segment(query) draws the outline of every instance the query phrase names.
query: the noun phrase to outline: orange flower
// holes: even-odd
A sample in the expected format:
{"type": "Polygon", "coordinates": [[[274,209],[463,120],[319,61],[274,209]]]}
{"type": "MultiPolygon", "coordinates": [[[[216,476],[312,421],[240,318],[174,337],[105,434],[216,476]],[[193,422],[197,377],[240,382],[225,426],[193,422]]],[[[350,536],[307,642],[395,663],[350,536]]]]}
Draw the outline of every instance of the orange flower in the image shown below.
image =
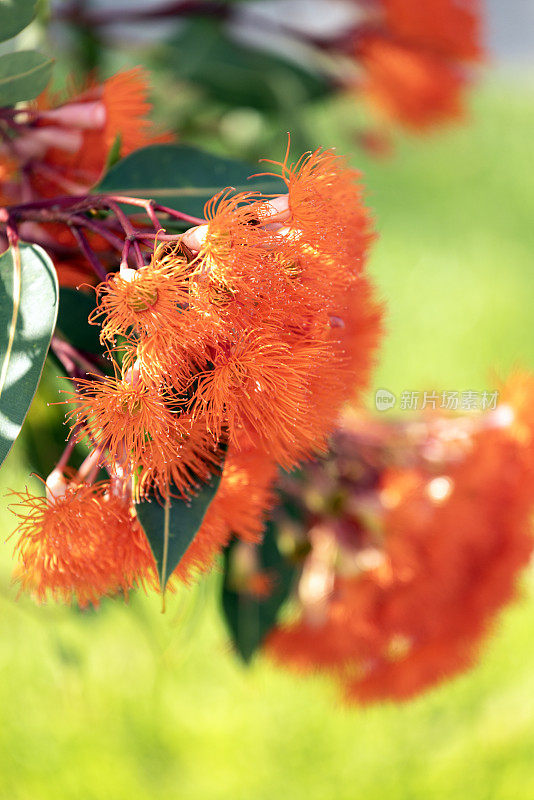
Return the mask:
{"type": "Polygon", "coordinates": [[[96,446],[109,453],[110,461],[134,472],[140,463],[146,464],[147,449],[152,440],[161,446],[150,450],[153,456],[159,456],[162,462],[151,466],[160,473],[166,469],[163,459],[167,452],[165,445],[170,448],[178,418],[174,402],[162,388],[146,385],[134,371],[129,378],[103,377],[96,381],[77,379],[76,383],[77,389],[68,402],[75,407],[67,414],[67,420],[73,420],[73,429],[79,428],[78,436],[82,437],[85,430],[89,431],[96,446]]]}
{"type": "Polygon", "coordinates": [[[142,338],[161,336],[165,339],[168,347],[168,337],[179,332],[183,340],[185,334],[180,323],[180,312],[187,307],[189,299],[188,284],[189,269],[186,261],[173,252],[165,245],[159,245],[154,252],[150,264],[137,270],[129,269],[110,274],[106,282],[101,284],[97,288],[98,305],[89,318],[90,323],[101,325],[101,340],[113,340],[118,336],[128,337],[133,335],[142,338]]]}
{"type": "Polygon", "coordinates": [[[377,37],[368,37],[361,45],[361,58],[365,71],[362,89],[364,96],[387,120],[396,121],[415,130],[423,130],[433,125],[460,118],[463,114],[462,91],[465,85],[465,78],[459,66],[431,52],[414,48],[404,43],[377,37]]]}
{"type": "Polygon", "coordinates": [[[534,418],[531,411],[534,398],[534,378],[516,374],[503,389],[504,404],[475,421],[419,421],[418,438],[412,439],[416,428],[395,426],[380,444],[364,445],[348,431],[336,435],[337,454],[327,465],[310,467],[305,496],[286,486],[295,503],[310,503],[312,550],[300,581],[301,617],[273,632],[266,647],[278,661],[308,670],[321,667],[340,679],[350,698],[365,702],[387,698],[404,699],[469,666],[476,658],[479,645],[497,611],[515,595],[518,574],[532,556],[534,541],[531,527],[534,481],[534,418]],[[386,466],[394,451],[398,468],[386,466]]]}
{"type": "Polygon", "coordinates": [[[269,267],[269,252],[277,243],[277,234],[258,224],[262,208],[258,195],[250,192],[235,193],[230,189],[226,189],[213,197],[205,206],[204,211],[208,223],[187,231],[182,240],[182,245],[191,255],[194,269],[191,279],[191,294],[196,302],[201,301],[203,313],[210,309],[212,326],[229,318],[227,328],[231,329],[237,325],[242,328],[248,323],[250,315],[254,316],[259,299],[268,304],[273,294],[273,283],[276,279],[269,267]]]}
{"type": "Polygon", "coordinates": [[[362,65],[364,74],[357,88],[386,121],[399,123],[414,131],[422,131],[432,126],[463,117],[463,91],[468,79],[468,63],[480,60],[482,56],[480,23],[481,13],[479,0],[460,2],[456,0],[429,0],[423,3],[416,0],[381,0],[382,14],[379,7],[367,31],[359,33],[356,43],[356,57],[362,65]]]}
{"type": "Polygon", "coordinates": [[[265,251],[272,238],[271,234],[258,225],[259,195],[251,192],[235,192],[231,189],[225,189],[213,197],[204,207],[204,214],[208,222],[202,244],[198,254],[200,274],[208,270],[210,275],[224,284],[234,284],[240,277],[247,281],[247,288],[250,292],[249,282],[254,280],[254,270],[261,272],[265,261],[265,251]]]}
{"type": "Polygon", "coordinates": [[[153,580],[154,561],[145,536],[123,501],[112,494],[107,483],[92,485],[70,483],[60,496],[39,497],[28,493],[12,493],[20,500],[11,508],[20,521],[16,531],[20,535],[15,549],[21,560],[15,574],[23,589],[34,594],[40,602],[49,597],[69,602],[75,599],[82,607],[92,603],[96,605],[101,597],[121,591],[126,595],[133,585],[153,580]]]}
{"type": "Polygon", "coordinates": [[[227,425],[230,440],[233,444],[258,442],[282,464],[289,467],[315,446],[320,447],[322,443],[322,431],[316,433],[307,426],[305,410],[310,404],[307,382],[315,370],[316,358],[321,355],[319,346],[302,344],[298,351],[281,340],[280,331],[267,329],[251,331],[235,343],[221,344],[212,356],[213,368],[199,375],[192,407],[194,415],[205,415],[208,428],[218,438],[227,425]]]}
{"type": "Polygon", "coordinates": [[[281,165],[290,195],[268,199],[249,193],[222,192],[206,205],[207,223],[191,229],[181,239],[179,248],[161,244],[154,252],[150,265],[135,271],[124,266],[97,289],[98,305],[90,320],[100,325],[103,345],[121,350],[122,364],[113,377],[77,381],[68,417],[79,438],[87,434],[113,475],[121,478],[138,501],[154,492],[164,500],[171,495],[186,498],[213,474],[218,466],[221,442],[230,442],[219,492],[175,575],[183,580],[208,567],[233,534],[252,543],[260,538],[265,514],[272,502],[271,487],[278,463],[288,468],[322,450],[341,407],[365,383],[380,331],[381,312],[361,272],[371,236],[369,220],[354,173],[334,153],[317,151],[294,166],[281,165]]]}
{"type": "Polygon", "coordinates": [[[310,378],[310,408],[308,413],[311,419],[316,420],[316,425],[329,430],[336,424],[343,406],[348,402],[359,402],[361,393],[367,386],[376,357],[383,332],[383,306],[375,299],[373,286],[368,279],[361,276],[345,296],[343,305],[332,308],[326,339],[329,355],[310,378]]]}
{"type": "Polygon", "coordinates": [[[169,140],[168,136],[155,135],[147,116],[151,106],[147,101],[148,79],[140,66],[113,76],[99,85],[95,85],[48,111],[48,99],[46,94],[37,100],[41,108],[34,126],[14,142],[37,197],[49,197],[59,194],[76,194],[86,191],[97,182],[103,171],[109,154],[118,137],[120,154],[123,157],[139,148],[152,143],[169,140]]]}
{"type": "Polygon", "coordinates": [[[145,496],[153,490],[162,497],[166,497],[170,494],[185,498],[199,488],[201,484],[207,482],[220,465],[221,457],[218,442],[208,430],[204,419],[194,420],[186,414],[176,418],[168,436],[163,439],[153,436],[146,444],[139,462],[139,474],[136,492],[138,497],[145,496]]]}
{"type": "Polygon", "coordinates": [[[238,448],[230,447],[227,456],[220,486],[215,500],[220,514],[231,533],[239,539],[249,542],[257,542],[261,539],[266,518],[275,501],[273,485],[277,475],[276,462],[261,450],[254,448],[238,448]]]}
{"type": "MultiPolygon", "coordinates": [[[[0,191],[1,201],[9,205],[69,194],[84,194],[101,179],[113,146],[119,145],[115,154],[122,157],[147,144],[172,140],[168,135],[157,135],[147,117],[151,107],[147,101],[148,79],[142,68],[138,67],[114,75],[99,85],[94,84],[84,91],[73,92],[70,98],[61,102],[52,98],[48,92],[43,93],[36,102],[20,109],[20,115],[16,117],[17,133],[8,145],[0,145],[0,156],[9,163],[0,191]]],[[[45,223],[23,222],[20,236],[52,243],[61,285],[74,286],[82,282],[94,281],[94,277],[84,258],[80,259],[77,243],[71,231],[62,223],[45,223]]],[[[108,258],[110,247],[105,239],[91,231],[86,234],[92,248],[108,258]]]]}
{"type": "Polygon", "coordinates": [[[118,337],[125,337],[127,341],[123,368],[135,365],[144,381],[160,384],[163,376],[178,391],[184,391],[194,374],[205,367],[208,359],[207,348],[211,331],[197,300],[192,301],[189,290],[191,269],[189,264],[178,252],[176,247],[160,244],[156,249],[149,265],[136,270],[126,269],[109,275],[107,281],[97,287],[98,304],[88,321],[102,326],[100,337],[102,342],[113,341],[118,337]]]}
{"type": "Polygon", "coordinates": [[[450,58],[464,60],[475,60],[480,58],[482,54],[480,42],[481,38],[480,26],[481,18],[480,0],[424,0],[381,0],[385,11],[387,29],[398,39],[409,45],[450,58]]]}
{"type": "Polygon", "coordinates": [[[287,204],[289,215],[285,220],[292,234],[287,239],[289,252],[294,251],[298,253],[301,246],[311,247],[311,254],[316,253],[318,262],[321,258],[330,266],[330,272],[341,271],[345,281],[359,272],[364,265],[368,248],[374,237],[371,231],[369,210],[363,204],[359,173],[349,167],[344,159],[331,150],[319,150],[306,154],[295,164],[288,164],[289,148],[284,161],[280,164],[282,177],[288,188],[287,204]]]}
{"type": "Polygon", "coordinates": [[[372,237],[368,212],[363,205],[357,174],[331,151],[317,151],[288,167],[288,155],[280,166],[290,194],[259,203],[250,195],[214,197],[215,206],[205,209],[211,223],[188,232],[182,241],[195,257],[198,278],[210,281],[212,295],[204,295],[205,302],[218,306],[211,317],[220,332],[208,347],[210,365],[198,377],[191,405],[194,415],[203,414],[216,437],[227,424],[231,442],[246,441],[260,446],[287,468],[322,448],[335,416],[355,387],[363,385],[368,369],[358,378],[350,368],[368,363],[379,335],[380,316],[365,282],[358,278],[372,237]],[[217,303],[213,296],[214,286],[225,287],[224,302],[217,303]],[[349,345],[352,334],[359,348],[364,340],[369,349],[365,355],[349,345]],[[361,289],[361,301],[355,294],[361,289]]]}
{"type": "Polygon", "coordinates": [[[273,501],[271,486],[276,474],[275,464],[260,451],[250,449],[243,452],[230,447],[225,463],[220,485],[216,495],[209,508],[199,531],[173,574],[174,578],[184,582],[189,582],[195,574],[206,571],[211,568],[215,559],[233,536],[248,542],[257,541],[261,538],[266,513],[273,501]]]}

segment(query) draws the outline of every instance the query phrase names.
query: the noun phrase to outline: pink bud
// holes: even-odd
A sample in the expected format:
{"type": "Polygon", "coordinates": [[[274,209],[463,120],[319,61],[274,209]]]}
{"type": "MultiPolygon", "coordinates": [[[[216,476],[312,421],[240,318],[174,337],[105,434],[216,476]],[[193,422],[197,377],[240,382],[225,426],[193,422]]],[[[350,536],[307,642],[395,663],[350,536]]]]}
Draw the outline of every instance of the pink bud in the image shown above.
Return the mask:
{"type": "Polygon", "coordinates": [[[208,224],[197,226],[190,229],[184,234],[180,242],[185,245],[193,254],[197,254],[201,249],[206,239],[208,231],[208,224]]]}
{"type": "Polygon", "coordinates": [[[124,383],[132,383],[137,382],[140,378],[140,368],[141,364],[138,358],[133,365],[134,366],[129,367],[124,374],[123,379],[124,383]]]}
{"type": "Polygon", "coordinates": [[[28,160],[34,158],[42,158],[49,147],[54,147],[72,153],[78,152],[82,145],[82,136],[80,132],[76,131],[71,131],[60,128],[52,127],[36,128],[21,136],[13,141],[13,146],[19,156],[23,159],[28,160]]]}
{"type": "Polygon", "coordinates": [[[104,104],[100,101],[91,101],[93,102],[73,103],[69,103],[59,108],[41,112],[40,115],[41,118],[55,122],[59,125],[69,128],[87,129],[91,130],[102,129],[106,122],[106,109],[104,104]]]}
{"type": "Polygon", "coordinates": [[[285,194],[270,199],[266,203],[262,204],[261,211],[261,223],[266,230],[277,229],[284,223],[286,223],[291,219],[291,214],[289,206],[289,195],[285,194]]]}

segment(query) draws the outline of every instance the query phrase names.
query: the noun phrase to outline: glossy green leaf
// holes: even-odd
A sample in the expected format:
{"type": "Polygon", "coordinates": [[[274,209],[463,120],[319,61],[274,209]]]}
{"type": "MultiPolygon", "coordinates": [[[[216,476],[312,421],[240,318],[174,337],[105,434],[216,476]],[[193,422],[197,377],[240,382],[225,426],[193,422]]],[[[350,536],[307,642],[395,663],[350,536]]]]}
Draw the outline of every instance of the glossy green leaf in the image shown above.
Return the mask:
{"type": "Polygon", "coordinates": [[[199,492],[187,501],[172,497],[166,504],[154,498],[136,504],[137,517],[146,535],[156,561],[160,585],[164,589],[170,576],[178,565],[201,526],[209,507],[217,492],[221,478],[220,474],[213,476],[210,482],[202,486],[199,492]]]}
{"type": "Polygon", "coordinates": [[[64,338],[80,351],[101,355],[102,349],[99,340],[100,327],[96,325],[89,324],[88,317],[95,307],[95,294],[66,287],[60,287],[60,302],[57,323],[57,330],[64,338]]]}
{"type": "Polygon", "coordinates": [[[105,174],[116,164],[120,161],[121,157],[122,137],[120,132],[117,133],[113,142],[108,152],[104,169],[105,174]]]}
{"type": "Polygon", "coordinates": [[[233,541],[225,551],[225,562],[222,592],[222,607],[225,620],[235,648],[245,663],[248,663],[276,622],[281,607],[289,595],[295,574],[295,566],[284,557],[278,547],[276,525],[268,521],[263,540],[257,547],[257,567],[260,572],[264,573],[271,583],[271,590],[267,597],[258,597],[248,591],[239,572],[238,553],[243,542],[233,541]]]}
{"type": "Polygon", "coordinates": [[[238,190],[257,190],[269,193],[284,192],[285,186],[281,180],[269,177],[249,178],[255,168],[239,161],[220,157],[187,145],[175,144],[150,145],[133,153],[114,166],[104,178],[97,191],[153,199],[159,203],[195,216],[202,216],[204,204],[221,189],[231,186],[238,190]]]}
{"type": "Polygon", "coordinates": [[[29,25],[35,15],[36,9],[36,0],[0,0],[0,41],[4,41],[13,37],[29,25]]]}
{"type": "Polygon", "coordinates": [[[18,102],[35,98],[45,89],[50,79],[53,61],[37,52],[28,50],[29,51],[21,51],[0,56],[0,106],[13,106],[18,102]]]}
{"type": "Polygon", "coordinates": [[[0,464],[3,462],[20,430],[38,385],[56,322],[59,292],[54,266],[45,251],[38,246],[22,244],[16,249],[12,248],[0,256],[0,464]]]}
{"type": "MultiPolygon", "coordinates": [[[[64,378],[63,371],[51,357],[51,352],[46,361],[35,397],[26,418],[21,432],[17,441],[18,451],[22,453],[26,469],[44,478],[49,474],[57,463],[65,448],[68,429],[64,424],[65,408],[61,403],[63,395],[59,392],[72,389],[72,385],[64,378]]],[[[88,441],[82,440],[75,447],[69,458],[69,466],[76,470],[89,453],[88,441]]],[[[105,479],[107,475],[103,470],[97,479],[105,479]]]]}

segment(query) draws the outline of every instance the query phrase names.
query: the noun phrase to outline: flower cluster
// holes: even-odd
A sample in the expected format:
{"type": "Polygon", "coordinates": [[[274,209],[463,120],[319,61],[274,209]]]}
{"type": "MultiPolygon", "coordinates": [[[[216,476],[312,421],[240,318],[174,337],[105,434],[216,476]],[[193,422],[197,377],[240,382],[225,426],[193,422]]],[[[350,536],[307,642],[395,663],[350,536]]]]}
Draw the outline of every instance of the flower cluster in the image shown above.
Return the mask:
{"type": "MultiPolygon", "coordinates": [[[[66,98],[54,97],[46,90],[35,102],[26,104],[15,110],[12,122],[11,136],[0,146],[3,168],[0,178],[0,205],[13,205],[64,195],[83,195],[102,178],[109,159],[123,157],[146,145],[170,140],[169,135],[157,133],[147,117],[151,107],[147,100],[148,80],[143,70],[139,67],[115,74],[101,84],[92,84],[83,90],[72,89],[66,98]]],[[[21,235],[32,241],[40,241],[55,254],[55,263],[61,285],[74,286],[92,276],[69,228],[58,222],[47,223],[27,222],[21,226],[21,235]]],[[[109,249],[108,243],[98,234],[88,233],[92,247],[102,253],[109,249]]]]}
{"type": "Polygon", "coordinates": [[[147,117],[151,107],[147,100],[148,82],[143,70],[138,67],[114,75],[100,84],[93,84],[81,91],[72,90],[67,98],[53,97],[46,91],[33,103],[21,108],[17,118],[17,135],[2,147],[2,154],[13,159],[13,182],[5,184],[2,191],[9,197],[8,203],[67,194],[82,194],[94,185],[102,175],[113,147],[118,145],[116,157],[124,156],[148,144],[168,139],[155,133],[147,117]]]}
{"type": "Polygon", "coordinates": [[[460,117],[463,113],[463,91],[468,79],[467,68],[482,59],[480,24],[481,16],[479,0],[380,0],[377,4],[370,4],[370,19],[357,33],[355,41],[356,54],[363,68],[363,77],[359,86],[364,96],[387,121],[398,123],[414,130],[419,130],[460,117]]]}
{"type": "Polygon", "coordinates": [[[530,524],[534,500],[534,377],[519,374],[510,379],[501,394],[502,403],[496,410],[466,419],[433,415],[405,425],[386,426],[354,420],[335,436],[333,456],[324,465],[314,465],[305,472],[309,481],[299,485],[287,480],[285,488],[293,510],[292,520],[284,524],[297,540],[304,530],[295,532],[295,508],[300,508],[310,549],[299,584],[300,611],[298,619],[272,631],[266,647],[276,660],[303,670],[320,669],[338,677],[349,697],[364,703],[384,699],[405,699],[471,665],[497,611],[515,595],[518,574],[531,558],[534,541],[530,524]]]}
{"type": "Polygon", "coordinates": [[[127,595],[132,586],[146,582],[154,585],[153,557],[145,535],[124,498],[115,494],[109,482],[91,484],[76,480],[67,481],[60,473],[54,473],[48,481],[46,497],[34,496],[27,491],[15,494],[18,500],[11,505],[12,510],[20,520],[18,528],[19,538],[16,548],[21,558],[15,574],[23,589],[32,593],[42,602],[49,596],[67,602],[75,599],[81,607],[97,603],[102,596],[120,591],[127,595]]]}
{"type": "Polygon", "coordinates": [[[126,527],[137,540],[139,529],[132,503],[186,501],[220,468],[226,451],[220,486],[192,543],[177,567],[176,577],[187,581],[195,571],[207,569],[232,534],[252,543],[260,538],[265,512],[272,503],[271,488],[278,464],[287,469],[323,450],[342,406],[365,386],[381,331],[381,310],[364,270],[368,247],[373,238],[368,211],[362,203],[359,176],[331,151],[316,151],[293,165],[279,164],[288,193],[277,197],[223,191],[205,206],[206,223],[192,228],[175,241],[156,245],[150,263],[133,270],[125,262],[97,288],[97,305],[90,321],[100,325],[101,342],[111,360],[114,374],[77,378],[69,399],[73,441],[87,436],[110,475],[110,483],[88,488],[75,477],[59,497],[47,503],[24,499],[39,510],[19,526],[23,585],[34,586],[38,597],[50,592],[93,602],[95,597],[114,587],[126,590],[134,582],[153,582],[154,566],[141,547],[133,555],[125,545],[126,527]],[[119,517],[125,526],[115,544],[108,542],[108,531],[115,531],[119,517]],[[91,497],[91,518],[83,519],[84,497],[91,497]],[[66,537],[57,558],[53,551],[64,529],[66,537]],[[99,579],[92,584],[93,562],[99,579]],[[108,557],[107,544],[116,555],[108,557]]]}

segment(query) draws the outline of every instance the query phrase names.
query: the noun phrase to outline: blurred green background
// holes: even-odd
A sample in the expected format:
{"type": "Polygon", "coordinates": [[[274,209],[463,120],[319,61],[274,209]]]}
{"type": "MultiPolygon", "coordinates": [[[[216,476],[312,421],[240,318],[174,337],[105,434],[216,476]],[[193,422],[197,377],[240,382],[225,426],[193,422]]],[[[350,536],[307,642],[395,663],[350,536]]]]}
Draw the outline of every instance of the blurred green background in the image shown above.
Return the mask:
{"type": "MultiPolygon", "coordinates": [[[[279,796],[297,800],[355,800],[530,800],[534,795],[534,590],[527,575],[524,595],[498,622],[476,670],[409,703],[363,709],[343,707],[335,687],[322,678],[303,678],[275,669],[261,657],[246,671],[232,655],[216,606],[217,574],[169,599],[167,614],[161,616],[159,599],[133,595],[129,605],[106,601],[99,611],[80,613],[60,607],[37,607],[25,597],[18,599],[10,581],[13,541],[4,542],[14,524],[6,509],[5,489],[22,487],[28,480],[19,445],[0,474],[0,798],[8,800],[107,800],[173,798],[184,800],[268,800],[279,796]]],[[[534,306],[532,142],[534,138],[534,84],[493,77],[473,98],[471,123],[427,139],[400,140],[395,159],[374,162],[355,148],[351,123],[356,113],[348,99],[325,103],[308,112],[306,123],[317,145],[335,146],[362,170],[381,237],[373,253],[371,269],[388,307],[388,334],[373,385],[395,391],[424,389],[477,390],[492,387],[492,370],[503,376],[516,364],[534,367],[534,342],[531,317],[534,306]]],[[[280,131],[280,153],[286,141],[280,131]]]]}

